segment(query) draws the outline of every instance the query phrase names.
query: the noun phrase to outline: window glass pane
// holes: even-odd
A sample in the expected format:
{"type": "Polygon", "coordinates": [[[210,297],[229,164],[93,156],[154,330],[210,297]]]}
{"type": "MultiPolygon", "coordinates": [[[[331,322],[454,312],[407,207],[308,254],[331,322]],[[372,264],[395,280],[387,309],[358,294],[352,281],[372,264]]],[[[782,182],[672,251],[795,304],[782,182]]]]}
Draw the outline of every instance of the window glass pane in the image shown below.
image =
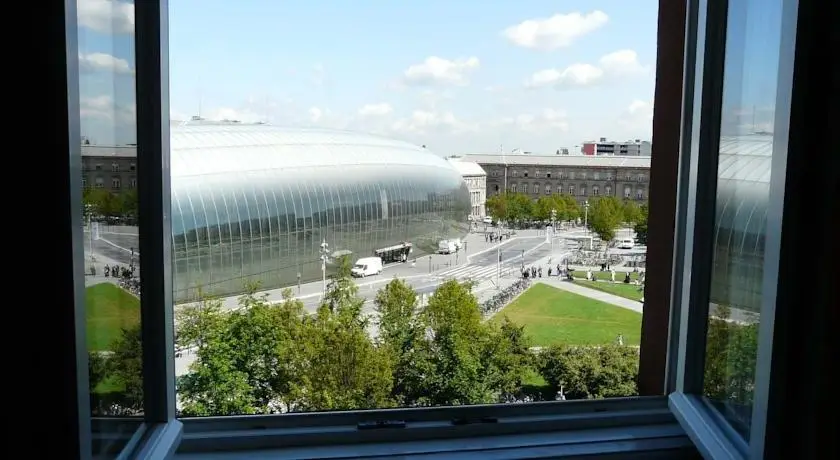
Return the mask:
{"type": "MultiPolygon", "coordinates": [[[[178,347],[178,404],[182,415],[203,416],[448,405],[635,395],[645,266],[636,263],[644,248],[634,247],[635,222],[620,199],[625,185],[634,206],[637,182],[623,179],[647,168],[644,159],[560,155],[561,145],[578,143],[563,111],[570,91],[578,91],[593,115],[590,132],[615,130],[615,118],[600,115],[621,112],[621,137],[634,138],[650,134],[650,79],[655,56],[654,34],[615,36],[603,55],[592,56],[593,79],[584,86],[561,67],[535,76],[529,98],[515,95],[524,76],[481,71],[496,51],[473,59],[453,49],[437,57],[415,56],[411,63],[390,59],[393,43],[427,40],[428,32],[390,7],[379,12],[397,28],[366,27],[358,7],[323,0],[290,9],[281,2],[251,0],[207,6],[199,0],[170,1],[170,112],[177,121],[171,128],[173,230],[178,347]],[[295,43],[324,17],[340,17],[333,45],[290,54],[279,43],[295,43]],[[599,167],[622,175],[614,199],[592,202],[591,214],[583,214],[583,201],[595,191],[583,180],[599,167]],[[485,218],[486,188],[509,210],[503,236],[485,218]],[[555,207],[565,234],[547,242],[545,224],[555,207]],[[463,155],[458,164],[445,157],[463,151],[496,151],[503,140],[505,155],[463,155]],[[399,302],[376,300],[397,277],[399,302]],[[327,279],[322,279],[321,242],[328,242],[327,279]],[[633,86],[597,96],[590,91],[626,83],[633,86]],[[239,303],[248,281],[259,281],[255,294],[239,303]],[[578,173],[578,179],[559,184],[560,170],[578,173]],[[602,362],[618,363],[605,384],[602,362]],[[546,351],[546,366],[532,355],[546,351]],[[362,65],[372,58],[385,63],[381,66],[362,65]],[[472,78],[491,79],[471,88],[472,78]],[[624,241],[620,249],[612,241],[620,235],[624,241]],[[563,270],[572,280],[558,277],[563,259],[563,270]],[[347,261],[356,271],[338,269],[347,261]],[[537,287],[518,296],[529,284],[537,287]]],[[[656,2],[648,0],[644,20],[634,17],[644,30],[655,30],[656,2]]],[[[462,6],[444,5],[429,13],[434,17],[463,16],[462,6]]],[[[464,49],[484,50],[488,35],[473,31],[464,49]]],[[[602,13],[593,10],[577,16],[604,24],[602,13]]],[[[110,183],[111,161],[102,162],[104,187],[110,183]]],[[[549,70],[558,66],[547,54],[536,58],[549,70]]],[[[523,47],[565,47],[550,40],[523,47]]],[[[498,53],[516,52],[502,41],[498,53]]]]}
{"type": "Polygon", "coordinates": [[[750,419],[752,410],[759,320],[761,314],[764,249],[770,176],[784,171],[771,171],[775,107],[781,28],[781,1],[737,0],[729,3],[717,195],[709,316],[706,350],[704,392],[718,409],[745,438],[749,436],[750,419]]]}
{"type": "MultiPolygon", "coordinates": [[[[137,149],[135,103],[134,11],[132,2],[103,3],[79,0],[77,6],[79,58],[80,123],[82,143],[84,228],[87,334],[94,455],[101,458],[116,457],[139,425],[143,411],[143,399],[140,330],[139,266],[142,248],[138,239],[136,177],[137,149]]],[[[174,206],[174,225],[180,228],[185,224],[180,211],[174,206]]],[[[181,238],[174,241],[175,251],[183,252],[188,242],[181,238]]],[[[182,202],[188,197],[180,194],[175,200],[182,202]]]]}

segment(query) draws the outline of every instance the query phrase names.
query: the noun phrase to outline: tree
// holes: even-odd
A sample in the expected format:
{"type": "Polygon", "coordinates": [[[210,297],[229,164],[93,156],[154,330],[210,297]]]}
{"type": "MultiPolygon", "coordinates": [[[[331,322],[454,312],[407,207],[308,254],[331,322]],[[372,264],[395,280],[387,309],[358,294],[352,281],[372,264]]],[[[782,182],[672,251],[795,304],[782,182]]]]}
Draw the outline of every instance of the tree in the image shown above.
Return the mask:
{"type": "Polygon", "coordinates": [[[559,200],[563,202],[563,220],[574,220],[582,216],[582,212],[580,206],[578,202],[572,195],[564,194],[559,194],[558,196],[559,200]]]}
{"type": "Polygon", "coordinates": [[[500,324],[488,323],[489,335],[484,351],[486,374],[492,388],[498,389],[503,399],[510,397],[520,397],[524,377],[533,364],[533,356],[530,350],[530,344],[524,330],[524,326],[520,326],[505,317],[500,324]]]}
{"type": "Polygon", "coordinates": [[[123,388],[118,401],[119,406],[130,413],[137,413],[143,409],[143,379],[142,356],[141,327],[139,323],[131,327],[123,329],[121,334],[114,342],[111,348],[112,352],[107,361],[108,374],[123,388]]]}
{"type": "Polygon", "coordinates": [[[108,360],[105,354],[98,352],[88,352],[89,387],[92,392],[108,377],[108,360]]]}
{"type": "Polygon", "coordinates": [[[492,217],[494,221],[506,221],[508,217],[507,204],[507,196],[506,192],[504,192],[488,197],[485,204],[488,214],[492,217]]]}
{"type": "Polygon", "coordinates": [[[717,306],[715,314],[710,316],[707,330],[704,381],[704,392],[710,399],[732,403],[738,405],[752,405],[758,341],[758,323],[742,324],[731,321],[730,317],[731,311],[728,306],[717,306]]]}
{"type": "Polygon", "coordinates": [[[639,244],[647,245],[648,229],[648,207],[645,203],[645,205],[640,206],[638,219],[635,223],[634,227],[634,231],[639,244]]]}
{"type": "Polygon", "coordinates": [[[639,206],[633,201],[627,199],[623,201],[622,210],[623,222],[630,224],[636,224],[641,217],[641,211],[639,206]]]}
{"type": "Polygon", "coordinates": [[[195,303],[176,307],[175,312],[175,343],[176,349],[187,349],[191,347],[201,348],[205,342],[205,337],[209,334],[215,334],[224,324],[224,314],[221,300],[199,292],[199,301],[195,303]]]}
{"type": "Polygon", "coordinates": [[[600,197],[594,200],[590,207],[588,219],[588,226],[602,240],[608,242],[614,239],[616,230],[624,218],[623,208],[621,204],[615,197],[608,196],[606,197],[600,197]]]}
{"type": "Polygon", "coordinates": [[[394,367],[393,377],[392,398],[399,404],[405,404],[404,396],[410,389],[410,384],[405,377],[411,375],[411,368],[414,364],[413,359],[414,344],[422,337],[422,330],[417,320],[417,295],[413,288],[404,281],[399,279],[394,279],[378,291],[374,301],[379,323],[379,341],[382,347],[390,354],[394,367]]]}
{"type": "Polygon", "coordinates": [[[555,392],[562,389],[567,399],[586,399],[625,396],[632,396],[638,393],[636,381],[638,373],[638,350],[632,347],[609,344],[597,347],[584,347],[554,346],[542,351],[540,358],[540,373],[555,392]]]}
{"type": "Polygon", "coordinates": [[[358,288],[350,276],[349,263],[344,259],[329,285],[325,297],[314,318],[306,322],[305,338],[309,342],[305,356],[306,362],[305,371],[307,387],[306,396],[306,408],[312,410],[339,410],[388,407],[392,405],[391,392],[393,376],[393,363],[388,349],[375,346],[368,333],[369,320],[360,312],[365,301],[358,296],[358,288]]]}
{"type": "Polygon", "coordinates": [[[529,220],[533,218],[533,201],[527,194],[521,193],[506,193],[507,205],[507,214],[508,220],[514,223],[520,223],[529,220]]]}
{"type": "Polygon", "coordinates": [[[180,318],[203,318],[203,321],[181,322],[177,327],[185,329],[176,335],[184,343],[189,343],[189,336],[201,345],[195,349],[196,359],[188,373],[178,380],[184,415],[227,415],[284,412],[294,410],[299,406],[305,385],[303,368],[306,332],[304,328],[304,310],[301,302],[292,298],[290,289],[283,292],[283,302],[273,305],[267,303],[264,296],[256,296],[257,285],[251,285],[239,301],[240,309],[230,312],[224,312],[217,309],[213,301],[206,302],[200,311],[189,314],[182,313],[180,318]],[[188,329],[202,327],[201,332],[192,332],[188,329]]]}

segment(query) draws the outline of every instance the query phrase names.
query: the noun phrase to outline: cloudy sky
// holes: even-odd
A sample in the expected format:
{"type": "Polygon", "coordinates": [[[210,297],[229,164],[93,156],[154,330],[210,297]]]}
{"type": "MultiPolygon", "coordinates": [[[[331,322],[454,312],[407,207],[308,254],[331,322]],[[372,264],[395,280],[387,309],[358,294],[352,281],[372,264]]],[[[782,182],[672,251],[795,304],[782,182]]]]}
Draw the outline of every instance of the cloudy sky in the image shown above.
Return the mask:
{"type": "MultiPolygon", "coordinates": [[[[524,0],[520,1],[428,0],[170,0],[170,106],[172,118],[185,119],[200,112],[203,117],[302,126],[321,126],[377,133],[425,145],[441,155],[519,149],[546,153],[598,137],[650,139],[655,60],[657,0],[524,0]]],[[[128,3],[106,0],[79,0],[82,133],[96,143],[134,143],[133,7],[128,3]]]]}

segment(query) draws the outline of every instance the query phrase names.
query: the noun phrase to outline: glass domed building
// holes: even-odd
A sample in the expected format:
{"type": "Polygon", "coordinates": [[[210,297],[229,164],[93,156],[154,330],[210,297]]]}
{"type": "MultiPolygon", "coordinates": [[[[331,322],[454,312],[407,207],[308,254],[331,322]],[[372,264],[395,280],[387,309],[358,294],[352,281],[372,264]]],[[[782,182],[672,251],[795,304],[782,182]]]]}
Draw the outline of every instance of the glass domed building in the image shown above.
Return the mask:
{"type": "Polygon", "coordinates": [[[355,258],[380,255],[386,264],[434,252],[440,239],[462,237],[468,232],[469,194],[460,173],[446,160],[418,146],[385,138],[342,131],[284,128],[263,124],[213,123],[199,122],[171,127],[171,186],[173,269],[173,289],[176,303],[195,299],[200,291],[212,295],[234,295],[242,292],[246,282],[259,282],[262,289],[273,289],[321,278],[321,243],[326,241],[330,269],[340,256],[355,258]]]}
{"type": "Polygon", "coordinates": [[[762,135],[726,136],[721,138],[718,168],[717,200],[714,231],[713,270],[711,278],[711,302],[755,312],[760,311],[763,276],[763,267],[767,221],[767,204],[769,199],[772,156],[772,136],[762,135]]]}

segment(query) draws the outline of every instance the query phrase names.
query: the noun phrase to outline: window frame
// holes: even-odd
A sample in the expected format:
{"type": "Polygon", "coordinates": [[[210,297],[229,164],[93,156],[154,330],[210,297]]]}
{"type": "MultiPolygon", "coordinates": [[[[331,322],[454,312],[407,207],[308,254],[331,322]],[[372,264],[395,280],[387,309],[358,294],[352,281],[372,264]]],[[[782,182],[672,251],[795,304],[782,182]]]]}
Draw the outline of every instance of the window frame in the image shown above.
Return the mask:
{"type": "MultiPolygon", "coordinates": [[[[520,404],[316,413],[193,419],[175,417],[175,392],[171,278],[169,186],[168,0],[135,1],[137,89],[142,88],[143,97],[137,99],[138,172],[137,182],[140,214],[140,233],[144,246],[142,318],[145,404],[144,422],[120,457],[161,458],[172,456],[177,448],[194,446],[197,451],[210,447],[216,450],[225,443],[237,448],[289,445],[279,442],[305,437],[307,446],[324,443],[438,439],[550,431],[543,436],[555,438],[560,430],[588,430],[591,442],[603,442],[603,449],[621,444],[627,453],[648,449],[658,449],[652,439],[671,439],[670,448],[693,450],[688,438],[673,430],[676,424],[664,396],[613,399],[596,401],[573,401],[520,404]],[[406,419],[410,425],[402,430],[362,430],[355,426],[359,421],[406,419]],[[654,430],[628,443],[626,436],[590,431],[613,426],[628,430],[634,425],[654,430]],[[476,421],[463,425],[452,423],[456,418],[476,421]],[[302,437],[301,428],[308,429],[308,435],[302,437]],[[492,423],[481,417],[494,417],[492,423]]],[[[65,0],[69,88],[78,87],[75,0],[65,0]]],[[[79,355],[76,362],[81,438],[80,457],[85,458],[84,408],[87,404],[87,378],[81,364],[86,364],[86,358],[79,355]]],[[[69,98],[69,151],[80,152],[79,132],[72,129],[78,116],[78,92],[69,98]]],[[[84,300],[75,294],[76,331],[84,329],[84,300]]],[[[70,204],[71,208],[82,207],[79,199],[70,204]]],[[[80,282],[78,270],[73,276],[75,284],[80,282]]]]}
{"type": "Polygon", "coordinates": [[[755,387],[749,441],[745,440],[702,395],[714,231],[716,208],[716,181],[699,181],[698,177],[717,177],[728,14],[728,2],[711,2],[707,0],[689,0],[687,15],[686,63],[694,63],[685,67],[681,147],[677,197],[677,223],[674,235],[675,259],[672,275],[672,306],[667,373],[670,407],[681,425],[703,455],[708,458],[764,458],[768,413],[773,381],[784,376],[773,375],[773,368],[784,368],[784,359],[774,355],[774,337],[781,240],[782,211],[784,207],[794,61],[793,57],[796,41],[798,0],[782,0],[782,27],[773,141],[772,171],[768,201],[768,218],[763,266],[761,318],[759,328],[755,387]]]}

